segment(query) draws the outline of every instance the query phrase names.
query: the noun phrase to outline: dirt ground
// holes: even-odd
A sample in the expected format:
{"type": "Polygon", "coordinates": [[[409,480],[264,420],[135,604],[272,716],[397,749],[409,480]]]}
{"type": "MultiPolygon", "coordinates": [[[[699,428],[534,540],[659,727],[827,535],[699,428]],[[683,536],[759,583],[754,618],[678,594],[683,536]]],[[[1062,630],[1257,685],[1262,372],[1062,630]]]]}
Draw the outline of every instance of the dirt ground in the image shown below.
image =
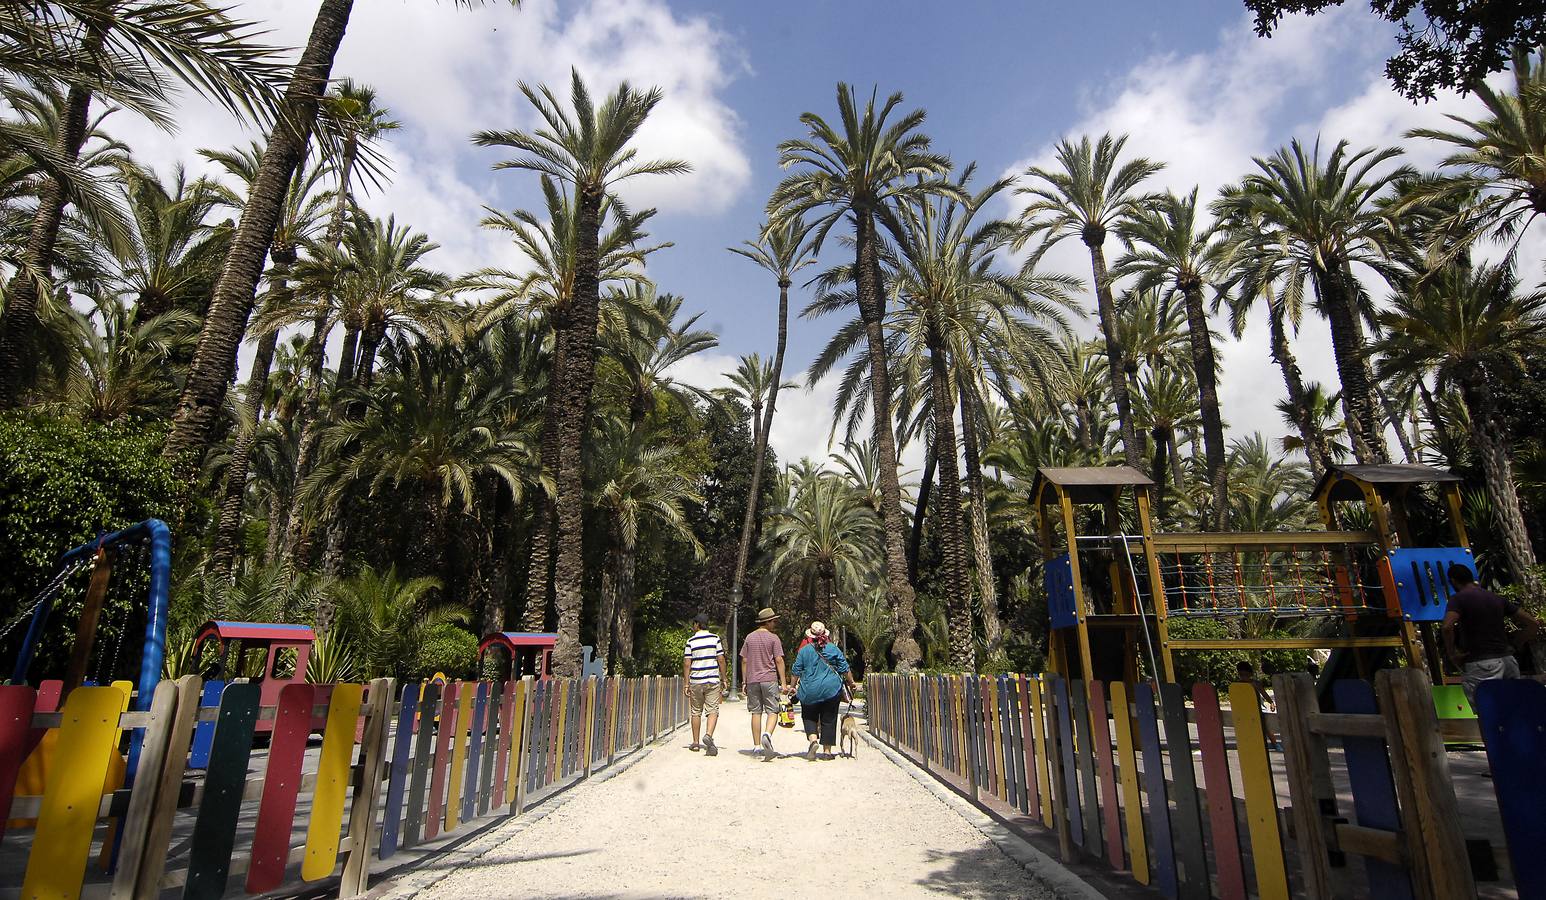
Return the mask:
{"type": "Polygon", "coordinates": [[[599,898],[855,896],[927,896],[1049,898],[1056,896],[958,814],[875,749],[861,741],[855,758],[806,761],[804,734],[781,728],[773,739],[781,757],[766,761],[750,753],[751,733],[744,703],[725,703],[716,735],[721,750],[716,758],[687,750],[691,732],[685,728],[624,773],[603,782],[582,784],[561,808],[521,829],[478,858],[466,861],[420,896],[436,898],[548,897],[599,898]]]}

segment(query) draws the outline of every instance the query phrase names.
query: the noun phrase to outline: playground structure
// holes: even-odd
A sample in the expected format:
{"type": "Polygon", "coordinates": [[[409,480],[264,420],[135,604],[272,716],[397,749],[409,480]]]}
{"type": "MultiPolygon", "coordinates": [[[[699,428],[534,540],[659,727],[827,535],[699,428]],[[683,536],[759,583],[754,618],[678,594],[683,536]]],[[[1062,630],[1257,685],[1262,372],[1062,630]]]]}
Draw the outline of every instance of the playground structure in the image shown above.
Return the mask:
{"type": "MultiPolygon", "coordinates": [[[[305,683],[308,661],[316,636],[312,628],[303,625],[237,622],[214,620],[201,626],[195,638],[192,656],[197,668],[207,676],[206,691],[212,684],[217,686],[212,699],[218,703],[219,687],[248,673],[248,655],[255,652],[259,667],[252,680],[260,684],[260,700],[263,705],[275,705],[285,685],[305,683]],[[208,669],[202,665],[201,653],[207,647],[214,647],[216,655],[208,669]]],[[[273,720],[257,722],[257,732],[273,731],[273,720]]]]}
{"type": "Polygon", "coordinates": [[[503,676],[519,678],[523,675],[531,675],[544,680],[551,678],[551,656],[558,637],[556,633],[527,632],[495,632],[485,636],[479,644],[478,655],[480,671],[488,650],[497,648],[504,651],[509,664],[501,669],[503,676]]]}
{"type": "Polygon", "coordinates": [[[1173,683],[1177,653],[1213,650],[1322,649],[1344,654],[1365,678],[1385,655],[1395,653],[1441,680],[1443,670],[1434,629],[1442,619],[1450,590],[1445,571],[1455,561],[1475,568],[1460,513],[1459,477],[1420,465],[1350,465],[1330,468],[1312,492],[1326,530],[1313,532],[1155,533],[1151,516],[1152,480],[1129,466],[1039,469],[1031,493],[1044,560],[1050,623],[1049,669],[1072,678],[1137,681],[1140,652],[1150,672],[1173,683]],[[1411,506],[1423,485],[1434,485],[1448,517],[1450,546],[1423,546],[1411,506]],[[1173,637],[1171,624],[1188,618],[1233,623],[1228,638],[1173,637]],[[1294,620],[1314,620],[1292,638],[1270,633],[1294,620]],[[1370,528],[1344,531],[1343,525],[1360,517],[1351,504],[1361,504],[1370,528]],[[1136,535],[1121,527],[1124,511],[1137,523],[1136,535]],[[1084,521],[1099,524],[1081,529],[1081,511],[1093,508],[1084,521]]]}

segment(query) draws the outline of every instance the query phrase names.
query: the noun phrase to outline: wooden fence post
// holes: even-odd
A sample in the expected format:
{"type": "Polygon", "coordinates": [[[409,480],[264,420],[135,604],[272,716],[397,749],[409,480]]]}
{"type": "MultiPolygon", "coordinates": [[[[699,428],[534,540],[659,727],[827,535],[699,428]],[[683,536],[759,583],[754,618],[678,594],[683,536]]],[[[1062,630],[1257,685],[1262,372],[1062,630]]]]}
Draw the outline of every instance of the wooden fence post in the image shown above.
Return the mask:
{"type": "MultiPolygon", "coordinates": [[[[155,790],[145,834],[145,842],[138,875],[135,880],[134,894],[135,898],[157,898],[161,892],[160,884],[169,850],[173,823],[199,705],[202,681],[198,676],[188,675],[176,680],[177,697],[170,732],[162,760],[161,772],[154,778],[155,790]]],[[[149,775],[142,760],[141,776],[149,775]]]]}
{"type": "Polygon", "coordinates": [[[515,757],[511,764],[514,774],[515,787],[511,804],[511,815],[519,815],[524,811],[528,787],[528,781],[535,701],[534,691],[536,682],[533,676],[522,676],[520,688],[522,702],[517,711],[520,724],[514,736],[511,752],[515,757]]]}
{"type": "Polygon", "coordinates": [[[166,753],[175,725],[180,684],[163,680],[156,685],[149,711],[149,721],[145,730],[137,772],[122,825],[123,840],[120,849],[110,895],[113,900],[127,900],[134,896],[135,882],[143,856],[147,849],[148,830],[165,765],[166,753]]]}
{"type": "Polygon", "coordinates": [[[376,832],[375,815],[381,791],[381,771],[386,749],[387,723],[395,694],[396,679],[379,678],[370,682],[362,744],[360,780],[353,796],[349,826],[350,848],[343,870],[339,891],[339,897],[350,897],[365,893],[368,888],[370,858],[376,832]]]}
{"type": "Polygon", "coordinates": [[[1273,677],[1274,690],[1285,749],[1285,766],[1290,790],[1295,841],[1302,873],[1302,889],[1309,900],[1324,900],[1332,895],[1328,856],[1328,846],[1323,811],[1327,802],[1335,804],[1334,798],[1323,794],[1322,782],[1329,783],[1329,766],[1324,738],[1309,729],[1308,716],[1318,711],[1314,682],[1308,674],[1280,674],[1273,677]]]}

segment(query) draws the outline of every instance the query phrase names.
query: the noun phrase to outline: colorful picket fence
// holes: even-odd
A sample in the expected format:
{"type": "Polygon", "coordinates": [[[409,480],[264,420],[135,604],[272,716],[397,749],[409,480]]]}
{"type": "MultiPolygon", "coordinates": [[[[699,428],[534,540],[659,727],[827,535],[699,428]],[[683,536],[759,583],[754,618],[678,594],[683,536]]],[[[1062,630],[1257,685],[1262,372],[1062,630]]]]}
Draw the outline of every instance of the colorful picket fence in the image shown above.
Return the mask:
{"type": "Polygon", "coordinates": [[[365,684],[287,685],[272,707],[261,706],[259,684],[230,683],[209,706],[198,677],[158,684],[147,712],[129,712],[130,685],[78,688],[58,706],[58,693],[26,686],[0,686],[0,874],[0,888],[27,898],[156,897],[173,890],[190,899],[265,893],[296,884],[337,878],[340,897],[364,893],[372,871],[403,862],[396,855],[468,830],[492,817],[518,815],[532,802],[642,749],[685,722],[687,711],[680,678],[589,678],[403,685],[384,678],[365,684]],[[40,778],[28,756],[45,739],[53,745],[42,794],[26,793],[40,778]],[[122,752],[136,738],[141,749],[133,771],[125,777],[122,752]],[[254,745],[258,721],[274,723],[267,748],[254,745]],[[214,732],[194,746],[195,731],[212,723],[214,732]]]}
{"type": "MultiPolygon", "coordinates": [[[[1064,860],[1100,861],[1171,898],[1264,898],[1357,896],[1443,900],[1477,895],[1443,742],[1482,738],[1474,722],[1439,722],[1426,675],[1416,668],[1379,671],[1374,682],[1348,681],[1333,685],[1336,712],[1321,712],[1309,675],[1275,676],[1276,715],[1263,715],[1255,686],[1231,684],[1225,705],[1212,685],[1198,684],[1188,693],[1178,684],[1080,682],[1053,675],[988,677],[871,675],[866,679],[871,731],[890,746],[1010,822],[1052,830],[1064,860]],[[1282,729],[1283,755],[1269,753],[1269,731],[1282,729]]],[[[1517,803],[1521,825],[1507,832],[1511,847],[1541,832],[1542,789],[1517,803]]]]}

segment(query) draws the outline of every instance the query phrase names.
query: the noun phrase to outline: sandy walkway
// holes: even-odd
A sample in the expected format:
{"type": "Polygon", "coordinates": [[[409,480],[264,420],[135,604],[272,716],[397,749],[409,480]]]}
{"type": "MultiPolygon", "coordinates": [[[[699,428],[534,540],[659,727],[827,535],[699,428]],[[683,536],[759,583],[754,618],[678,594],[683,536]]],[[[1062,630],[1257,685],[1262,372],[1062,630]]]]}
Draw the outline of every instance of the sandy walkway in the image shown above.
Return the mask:
{"type": "MultiPolygon", "coordinates": [[[[434,885],[423,896],[439,898],[548,897],[616,898],[854,896],[1052,897],[1049,892],[955,812],[873,748],[861,742],[857,758],[811,762],[792,756],[765,762],[746,753],[751,738],[744,704],[725,704],[717,735],[722,750],[715,759],[686,749],[691,733],[683,729],[629,770],[611,780],[578,786],[571,801],[434,885]]],[[[781,729],[774,742],[780,753],[804,752],[803,734],[781,729]]]]}

